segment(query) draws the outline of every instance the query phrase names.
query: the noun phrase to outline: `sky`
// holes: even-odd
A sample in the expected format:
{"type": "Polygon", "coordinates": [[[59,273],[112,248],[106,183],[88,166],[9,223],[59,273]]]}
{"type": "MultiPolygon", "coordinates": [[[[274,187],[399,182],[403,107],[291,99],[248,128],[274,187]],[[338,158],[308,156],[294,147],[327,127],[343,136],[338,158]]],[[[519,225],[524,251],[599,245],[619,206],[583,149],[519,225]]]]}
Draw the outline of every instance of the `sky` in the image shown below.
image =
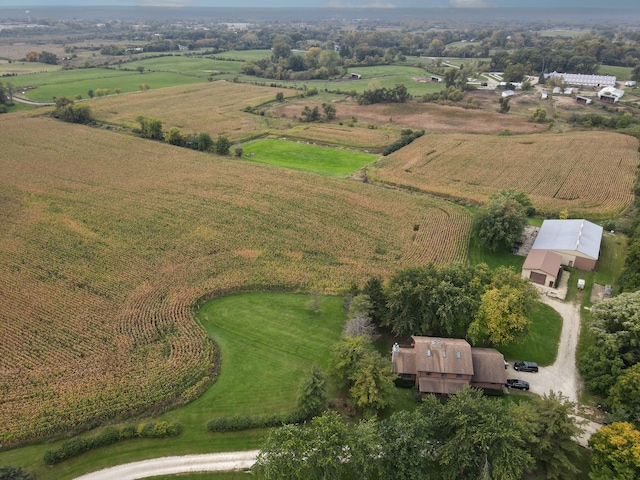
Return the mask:
{"type": "Polygon", "coordinates": [[[261,8],[270,7],[280,8],[293,7],[323,7],[346,8],[440,8],[444,7],[453,8],[590,8],[619,8],[640,9],[640,0],[483,0],[308,0],[304,1],[296,0],[25,0],[0,0],[0,8],[5,7],[36,8],[40,6],[142,6],[169,7],[236,7],[246,8],[257,7],[261,8]]]}

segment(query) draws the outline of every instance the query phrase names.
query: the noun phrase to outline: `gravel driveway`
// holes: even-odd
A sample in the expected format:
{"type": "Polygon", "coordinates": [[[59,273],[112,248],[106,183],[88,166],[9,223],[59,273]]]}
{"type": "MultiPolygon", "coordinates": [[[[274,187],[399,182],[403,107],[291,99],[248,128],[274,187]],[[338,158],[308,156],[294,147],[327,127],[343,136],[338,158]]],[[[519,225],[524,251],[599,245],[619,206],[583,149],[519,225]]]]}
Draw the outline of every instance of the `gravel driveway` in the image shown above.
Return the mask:
{"type": "Polygon", "coordinates": [[[191,472],[226,471],[248,469],[253,465],[259,452],[257,449],[251,451],[165,457],[130,463],[108,468],[81,476],[75,480],[132,480],[157,476],[191,472]]]}

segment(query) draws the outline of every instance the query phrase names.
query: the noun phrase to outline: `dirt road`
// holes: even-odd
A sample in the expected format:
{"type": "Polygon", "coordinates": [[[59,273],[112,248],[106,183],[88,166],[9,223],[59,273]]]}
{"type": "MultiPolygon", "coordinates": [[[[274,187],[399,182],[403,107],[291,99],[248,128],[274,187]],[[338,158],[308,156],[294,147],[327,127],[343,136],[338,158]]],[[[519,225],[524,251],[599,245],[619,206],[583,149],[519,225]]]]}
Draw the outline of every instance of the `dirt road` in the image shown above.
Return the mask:
{"type": "Polygon", "coordinates": [[[259,452],[257,449],[251,451],[179,456],[158,458],[116,466],[91,473],[76,478],[76,480],[132,480],[157,476],[191,472],[206,472],[240,470],[250,468],[253,464],[259,452]]]}

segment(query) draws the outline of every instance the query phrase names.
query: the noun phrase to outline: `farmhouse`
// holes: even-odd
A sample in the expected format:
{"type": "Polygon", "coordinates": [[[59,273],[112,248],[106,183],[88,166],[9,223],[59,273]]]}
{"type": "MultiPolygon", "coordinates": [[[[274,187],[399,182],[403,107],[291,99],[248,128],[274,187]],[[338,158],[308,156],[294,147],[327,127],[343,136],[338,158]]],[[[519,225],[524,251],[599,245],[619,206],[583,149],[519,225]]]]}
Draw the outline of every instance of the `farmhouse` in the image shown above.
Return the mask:
{"type": "MultiPolygon", "coordinates": [[[[540,250],[553,252],[561,257],[561,264],[580,269],[590,271],[594,269],[599,256],[603,228],[586,220],[580,219],[570,220],[545,220],[542,225],[525,262],[530,272],[548,275],[557,274],[558,270],[554,271],[556,262],[555,257],[543,258],[540,253],[535,252],[540,250]],[[528,256],[532,256],[531,261],[528,256]]],[[[547,284],[551,279],[544,279],[547,284]]]]}
{"type": "Polygon", "coordinates": [[[402,379],[414,381],[421,395],[433,394],[440,396],[447,396],[462,390],[466,384],[479,388],[501,389],[506,382],[506,375],[504,365],[504,356],[493,348],[472,348],[466,340],[436,337],[412,336],[412,347],[401,347],[397,344],[394,345],[392,354],[393,372],[399,375],[402,379]]]}
{"type": "Polygon", "coordinates": [[[620,98],[625,94],[624,90],[619,89],[611,87],[605,87],[598,92],[598,96],[601,101],[608,103],[617,103],[620,98]]]}
{"type": "Polygon", "coordinates": [[[554,71],[554,72],[548,74],[544,74],[545,79],[551,78],[558,79],[562,79],[564,83],[569,85],[599,87],[614,87],[616,84],[616,76],[600,75],[570,74],[571,73],[559,73],[554,71]]]}

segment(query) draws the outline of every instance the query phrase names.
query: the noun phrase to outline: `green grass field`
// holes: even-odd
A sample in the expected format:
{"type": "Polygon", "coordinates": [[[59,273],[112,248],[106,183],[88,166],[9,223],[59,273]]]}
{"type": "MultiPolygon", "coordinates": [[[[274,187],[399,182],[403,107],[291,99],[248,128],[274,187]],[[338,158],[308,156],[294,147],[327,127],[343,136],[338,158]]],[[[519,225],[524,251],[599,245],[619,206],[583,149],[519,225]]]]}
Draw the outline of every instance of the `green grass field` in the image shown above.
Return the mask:
{"type": "Polygon", "coordinates": [[[135,70],[140,66],[144,67],[145,71],[161,71],[200,76],[205,78],[212,74],[225,72],[230,73],[239,73],[242,63],[235,61],[216,60],[208,58],[198,57],[189,57],[177,55],[175,56],[166,56],[142,60],[124,64],[123,68],[135,70]]]}
{"type": "Polygon", "coordinates": [[[616,76],[618,81],[625,81],[631,79],[631,73],[633,69],[630,67],[625,67],[604,65],[600,65],[597,71],[597,74],[602,75],[609,75],[616,76]]]}
{"type": "Polygon", "coordinates": [[[348,150],[344,150],[301,143],[276,140],[258,140],[243,145],[243,158],[247,160],[274,165],[282,167],[313,172],[336,177],[345,177],[359,170],[364,166],[375,161],[378,156],[370,154],[348,150]]]}
{"type": "Polygon", "coordinates": [[[28,98],[35,101],[50,101],[55,97],[60,97],[64,96],[72,99],[79,93],[83,98],[87,98],[87,93],[89,90],[104,89],[109,89],[112,95],[118,87],[122,93],[135,92],[140,90],[140,84],[146,84],[151,89],[159,89],[173,86],[205,82],[206,79],[193,76],[189,76],[168,72],[153,72],[151,73],[139,74],[139,73],[106,78],[92,79],[65,84],[45,85],[34,90],[29,90],[27,93],[28,98]]]}
{"type": "Polygon", "coordinates": [[[356,73],[362,75],[362,80],[367,80],[376,77],[396,76],[401,75],[425,76],[432,75],[424,69],[410,66],[394,65],[380,65],[382,66],[362,67],[357,67],[349,68],[348,74],[356,73]]]}
{"type": "Polygon", "coordinates": [[[243,50],[241,51],[233,50],[217,54],[214,56],[218,59],[228,59],[238,61],[248,61],[259,60],[265,58],[271,57],[273,51],[269,50],[243,50]]]}
{"type": "Polygon", "coordinates": [[[488,264],[490,268],[494,269],[501,266],[512,267],[516,272],[520,272],[525,261],[526,257],[519,255],[512,254],[509,249],[501,250],[496,252],[492,252],[479,246],[476,239],[472,236],[469,249],[469,260],[471,264],[476,265],[482,263],[488,264]]]}
{"type": "Polygon", "coordinates": [[[531,315],[531,324],[529,332],[526,337],[518,342],[514,342],[508,345],[495,347],[508,359],[534,361],[543,366],[552,364],[556,358],[562,324],[562,318],[557,312],[547,305],[538,303],[531,315]]]}

